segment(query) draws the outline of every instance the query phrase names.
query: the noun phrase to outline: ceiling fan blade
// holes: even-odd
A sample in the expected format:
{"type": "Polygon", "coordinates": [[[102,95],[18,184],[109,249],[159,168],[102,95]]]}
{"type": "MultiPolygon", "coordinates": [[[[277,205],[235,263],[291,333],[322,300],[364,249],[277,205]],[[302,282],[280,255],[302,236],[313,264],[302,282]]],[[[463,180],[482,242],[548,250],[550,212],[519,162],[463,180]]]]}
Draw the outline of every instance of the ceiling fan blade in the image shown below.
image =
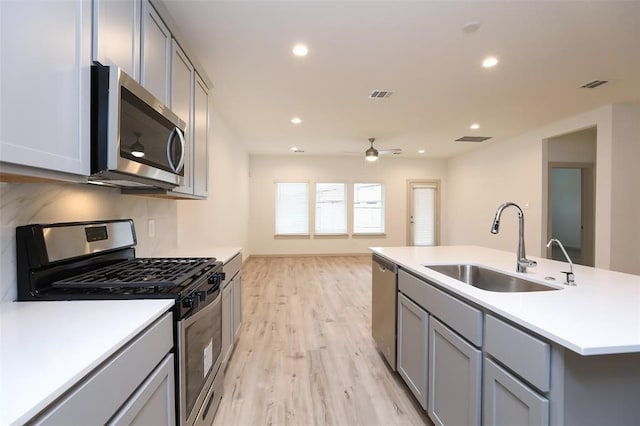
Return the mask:
{"type": "Polygon", "coordinates": [[[402,149],[398,148],[393,148],[391,149],[378,149],[378,152],[382,154],[390,154],[388,153],[394,154],[398,154],[402,153],[402,149]]]}

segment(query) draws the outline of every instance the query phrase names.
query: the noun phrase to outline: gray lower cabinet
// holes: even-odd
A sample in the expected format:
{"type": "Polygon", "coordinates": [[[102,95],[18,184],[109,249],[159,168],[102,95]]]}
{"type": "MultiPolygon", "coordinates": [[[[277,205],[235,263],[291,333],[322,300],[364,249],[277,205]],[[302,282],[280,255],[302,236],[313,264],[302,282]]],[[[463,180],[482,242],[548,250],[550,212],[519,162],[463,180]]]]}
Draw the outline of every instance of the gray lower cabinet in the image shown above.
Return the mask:
{"type": "Polygon", "coordinates": [[[163,361],[145,381],[119,412],[109,421],[107,425],[153,425],[158,426],[174,424],[176,399],[175,401],[174,358],[173,354],[168,354],[163,361]]]}
{"type": "Polygon", "coordinates": [[[489,358],[484,359],[483,425],[488,426],[499,426],[503,425],[518,426],[545,426],[549,424],[549,401],[537,393],[489,358]]]}
{"type": "Polygon", "coordinates": [[[428,332],[429,317],[426,311],[421,308],[401,293],[398,293],[398,305],[397,309],[398,321],[397,344],[397,370],[422,407],[426,410],[427,406],[428,332]]]}
{"type": "Polygon", "coordinates": [[[238,274],[234,277],[233,282],[233,342],[235,343],[238,338],[242,321],[242,273],[238,271],[238,274]]]}
{"type": "Polygon", "coordinates": [[[437,425],[480,425],[481,419],[481,370],[482,352],[469,343],[431,315],[429,319],[429,360],[428,413],[433,422],[437,425]]]}
{"type": "Polygon", "coordinates": [[[224,288],[222,292],[222,354],[223,358],[222,362],[223,368],[225,368],[233,349],[233,287],[232,282],[229,282],[224,288]]]}
{"type": "Polygon", "coordinates": [[[225,278],[221,284],[223,288],[222,295],[222,366],[223,370],[230,359],[238,337],[242,320],[242,275],[241,271],[242,261],[242,254],[238,253],[225,263],[223,267],[225,278]]]}
{"type": "Polygon", "coordinates": [[[175,411],[174,362],[170,352],[173,346],[173,317],[170,311],[133,339],[110,358],[85,377],[62,397],[28,423],[36,425],[77,425],[134,424],[175,425],[175,411]]]}

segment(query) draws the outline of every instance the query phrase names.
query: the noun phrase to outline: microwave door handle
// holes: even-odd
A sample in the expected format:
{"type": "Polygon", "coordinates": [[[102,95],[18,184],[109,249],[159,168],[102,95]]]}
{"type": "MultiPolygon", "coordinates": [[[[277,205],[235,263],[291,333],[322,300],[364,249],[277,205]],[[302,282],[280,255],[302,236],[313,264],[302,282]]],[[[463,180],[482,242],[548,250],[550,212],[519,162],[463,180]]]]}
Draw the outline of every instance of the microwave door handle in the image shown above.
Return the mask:
{"type": "Polygon", "coordinates": [[[181,170],[184,164],[185,144],[184,136],[178,127],[175,127],[171,132],[168,139],[167,144],[167,159],[172,170],[177,173],[181,170]],[[181,151],[180,158],[178,162],[177,166],[173,164],[171,153],[172,145],[173,147],[174,134],[177,134],[180,141],[181,147],[181,151]]]}

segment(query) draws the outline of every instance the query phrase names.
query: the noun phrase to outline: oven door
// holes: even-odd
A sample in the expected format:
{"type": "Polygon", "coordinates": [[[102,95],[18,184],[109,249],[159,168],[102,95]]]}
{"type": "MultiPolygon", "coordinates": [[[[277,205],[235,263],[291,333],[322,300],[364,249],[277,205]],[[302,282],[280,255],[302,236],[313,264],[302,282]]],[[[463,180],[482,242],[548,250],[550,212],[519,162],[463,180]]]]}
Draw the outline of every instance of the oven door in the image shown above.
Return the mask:
{"type": "Polygon", "coordinates": [[[207,301],[206,306],[199,310],[193,315],[178,322],[179,338],[178,342],[180,362],[179,368],[180,420],[181,424],[193,425],[205,400],[206,395],[219,369],[221,362],[222,330],[222,315],[221,294],[218,290],[215,294],[207,295],[206,301],[200,303],[200,307],[207,301]]]}

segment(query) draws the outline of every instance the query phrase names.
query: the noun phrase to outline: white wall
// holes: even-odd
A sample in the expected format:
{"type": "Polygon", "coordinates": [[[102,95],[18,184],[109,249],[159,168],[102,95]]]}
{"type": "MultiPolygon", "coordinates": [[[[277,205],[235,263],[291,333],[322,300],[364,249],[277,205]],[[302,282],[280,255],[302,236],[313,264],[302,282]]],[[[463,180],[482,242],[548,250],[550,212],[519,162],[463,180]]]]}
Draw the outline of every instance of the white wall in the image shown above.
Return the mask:
{"type": "Polygon", "coordinates": [[[447,191],[446,177],[446,163],[442,160],[412,159],[382,156],[377,163],[369,163],[359,156],[307,156],[302,154],[281,156],[250,156],[250,213],[249,217],[250,249],[251,253],[259,255],[292,254],[322,254],[367,253],[370,246],[406,246],[407,179],[441,179],[441,191],[447,191]],[[345,182],[349,184],[364,182],[383,183],[385,187],[386,219],[385,236],[381,237],[280,237],[274,238],[275,210],[275,185],[276,181],[296,181],[307,182],[311,185],[317,182],[345,182]]]}
{"type": "Polygon", "coordinates": [[[637,273],[640,256],[640,240],[638,207],[640,203],[640,192],[637,188],[638,176],[638,125],[640,118],[638,105],[617,104],[604,106],[548,125],[519,136],[504,140],[497,140],[478,149],[451,159],[448,164],[447,225],[446,244],[476,244],[515,252],[517,237],[516,215],[505,211],[499,235],[490,234],[489,227],[497,206],[505,201],[513,201],[523,207],[525,216],[525,240],[528,253],[539,257],[544,246],[542,229],[546,229],[546,216],[548,139],[571,132],[597,126],[596,195],[596,242],[595,265],[601,268],[637,273]]]}
{"type": "Polygon", "coordinates": [[[612,142],[611,191],[611,269],[633,273],[640,275],[640,131],[640,105],[625,105],[615,104],[613,108],[612,142]]]}
{"type": "Polygon", "coordinates": [[[200,248],[205,247],[242,247],[245,259],[250,255],[248,238],[249,190],[249,162],[247,153],[243,146],[229,129],[211,103],[209,149],[209,180],[207,200],[182,200],[178,202],[178,244],[180,248],[192,246],[200,248]]]}
{"type": "Polygon", "coordinates": [[[597,155],[597,127],[590,128],[555,137],[548,139],[548,161],[553,162],[569,162],[596,163],[597,155]]]}
{"type": "Polygon", "coordinates": [[[142,257],[162,256],[166,251],[175,248],[177,243],[176,208],[176,201],[134,196],[121,196],[119,190],[85,184],[15,184],[1,183],[0,188],[0,242],[1,246],[0,281],[0,301],[11,301],[17,297],[16,278],[16,264],[15,227],[22,225],[40,223],[44,224],[49,223],[111,219],[132,218],[136,227],[137,239],[136,255],[142,257]],[[148,237],[146,224],[149,219],[154,219],[156,223],[156,234],[154,238],[148,237]]]}

